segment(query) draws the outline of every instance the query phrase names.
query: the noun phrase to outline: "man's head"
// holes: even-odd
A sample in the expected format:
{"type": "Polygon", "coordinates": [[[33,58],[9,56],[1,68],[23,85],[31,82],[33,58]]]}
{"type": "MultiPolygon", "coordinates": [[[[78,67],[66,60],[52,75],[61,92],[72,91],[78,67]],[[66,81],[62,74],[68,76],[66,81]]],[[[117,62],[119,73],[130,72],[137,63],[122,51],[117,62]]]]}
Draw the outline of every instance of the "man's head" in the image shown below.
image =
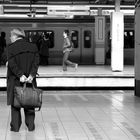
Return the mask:
{"type": "Polygon", "coordinates": [[[10,38],[12,43],[21,38],[24,38],[25,36],[25,34],[23,30],[19,28],[14,28],[16,29],[11,30],[11,37],[10,38]]]}
{"type": "Polygon", "coordinates": [[[4,38],[5,38],[6,34],[5,32],[1,32],[1,37],[4,38]]]}

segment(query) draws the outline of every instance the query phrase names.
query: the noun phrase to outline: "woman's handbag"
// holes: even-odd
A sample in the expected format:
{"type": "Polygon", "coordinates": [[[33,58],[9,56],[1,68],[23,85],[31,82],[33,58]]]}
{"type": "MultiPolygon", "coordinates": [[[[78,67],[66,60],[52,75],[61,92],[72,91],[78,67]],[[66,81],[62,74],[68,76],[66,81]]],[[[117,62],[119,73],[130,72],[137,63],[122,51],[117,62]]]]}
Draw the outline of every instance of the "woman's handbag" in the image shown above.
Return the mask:
{"type": "Polygon", "coordinates": [[[24,108],[29,108],[27,109],[34,108],[39,108],[38,111],[41,109],[42,101],[42,95],[43,91],[41,89],[35,88],[33,84],[32,85],[31,87],[27,87],[26,85],[26,81],[23,86],[24,87],[18,86],[16,86],[14,90],[14,107],[21,108],[21,107],[24,108]]]}

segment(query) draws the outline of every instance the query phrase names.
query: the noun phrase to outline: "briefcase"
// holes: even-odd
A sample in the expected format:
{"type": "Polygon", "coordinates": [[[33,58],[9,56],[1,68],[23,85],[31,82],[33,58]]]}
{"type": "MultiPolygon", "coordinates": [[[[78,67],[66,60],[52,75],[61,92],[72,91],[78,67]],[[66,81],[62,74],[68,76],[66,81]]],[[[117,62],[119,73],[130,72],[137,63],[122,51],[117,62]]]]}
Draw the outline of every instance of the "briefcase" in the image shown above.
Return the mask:
{"type": "Polygon", "coordinates": [[[15,86],[14,93],[14,107],[19,108],[28,108],[26,109],[34,108],[38,108],[38,112],[41,108],[42,104],[42,95],[43,91],[41,89],[37,88],[36,89],[32,83],[32,86],[28,87],[26,85],[26,81],[23,86],[15,86]]]}

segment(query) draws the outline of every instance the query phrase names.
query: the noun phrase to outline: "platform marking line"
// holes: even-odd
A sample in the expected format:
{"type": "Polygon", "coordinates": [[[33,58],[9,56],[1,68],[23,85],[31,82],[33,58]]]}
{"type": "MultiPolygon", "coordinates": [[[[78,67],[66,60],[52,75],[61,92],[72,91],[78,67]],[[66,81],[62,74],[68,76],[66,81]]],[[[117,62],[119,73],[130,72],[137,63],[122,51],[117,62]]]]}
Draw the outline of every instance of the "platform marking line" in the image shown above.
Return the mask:
{"type": "Polygon", "coordinates": [[[87,127],[90,131],[96,140],[103,140],[102,136],[101,136],[91,122],[85,122],[85,123],[87,127]]]}
{"type": "Polygon", "coordinates": [[[82,99],[82,100],[87,102],[89,100],[87,98],[82,95],[79,94],[78,97],[82,99]]]}
{"type": "Polygon", "coordinates": [[[120,123],[133,135],[136,139],[136,140],[140,140],[140,133],[137,132],[134,128],[130,127],[128,123],[124,122],[120,123]]]}
{"type": "Polygon", "coordinates": [[[56,100],[60,102],[61,101],[62,103],[62,100],[60,96],[58,95],[53,95],[56,99],[56,100]]]}

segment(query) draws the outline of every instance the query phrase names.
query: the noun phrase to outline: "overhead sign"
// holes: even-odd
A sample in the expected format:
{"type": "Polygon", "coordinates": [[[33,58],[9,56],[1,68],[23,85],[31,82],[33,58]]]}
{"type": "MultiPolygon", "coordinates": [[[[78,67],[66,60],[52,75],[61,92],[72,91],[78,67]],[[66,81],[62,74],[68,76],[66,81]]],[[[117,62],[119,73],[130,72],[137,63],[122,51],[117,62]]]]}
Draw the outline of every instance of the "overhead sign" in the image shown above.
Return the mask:
{"type": "Polygon", "coordinates": [[[48,15],[89,15],[89,7],[83,6],[48,6],[48,13],[47,11],[48,15]]]}

